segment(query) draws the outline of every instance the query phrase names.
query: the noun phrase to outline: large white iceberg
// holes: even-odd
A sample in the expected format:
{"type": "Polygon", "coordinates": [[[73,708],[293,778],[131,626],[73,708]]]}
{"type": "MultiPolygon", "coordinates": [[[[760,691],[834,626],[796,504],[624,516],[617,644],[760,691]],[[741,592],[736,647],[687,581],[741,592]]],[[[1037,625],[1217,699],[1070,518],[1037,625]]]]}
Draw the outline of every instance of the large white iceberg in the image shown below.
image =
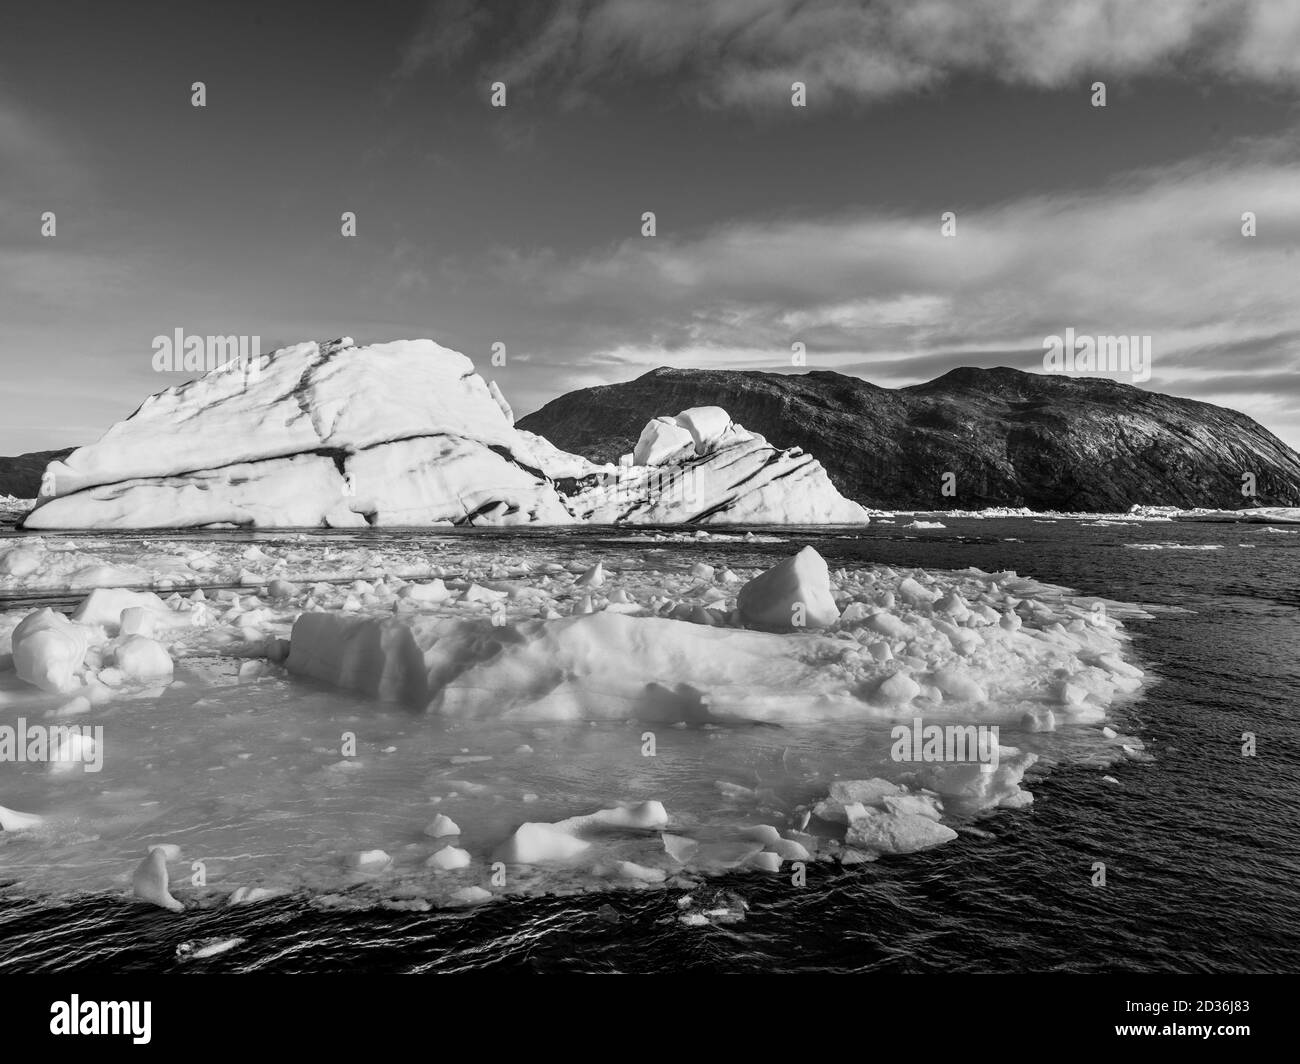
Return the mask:
{"type": "Polygon", "coordinates": [[[159,477],[325,450],[349,452],[436,432],[492,446],[510,447],[512,426],[467,357],[425,339],[357,346],[345,338],[329,343],[304,342],[261,357],[255,373],[219,369],[149,397],[133,415],[113,426],[97,443],[82,448],[48,467],[58,495],[135,478],[159,477]]]}
{"type": "Polygon", "coordinates": [[[155,395],[98,441],[47,467],[46,480],[54,490],[24,521],[26,528],[178,527],[215,524],[348,527],[369,524],[510,523],[533,521],[560,524],[570,520],[547,478],[527,467],[533,451],[520,441],[503,400],[475,372],[469,358],[426,339],[358,346],[346,338],[326,344],[302,343],[262,357],[252,368],[220,369],[155,395]]]}
{"type": "Polygon", "coordinates": [[[161,391],[98,440],[47,466],[45,482],[52,490],[22,522],[26,528],[138,528],[231,525],[262,527],[360,527],[369,525],[634,523],[722,522],[865,523],[867,511],[840,496],[818,462],[796,449],[781,451],[734,423],[720,407],[698,408],[651,422],[629,463],[615,470],[562,451],[540,436],[514,428],[512,410],[495,382],[485,383],[466,356],[424,339],[359,346],[345,338],[327,343],[299,343],[237,368],[216,369],[191,382],[161,391]],[[556,483],[577,484],[576,494],[566,500],[556,483]]]}

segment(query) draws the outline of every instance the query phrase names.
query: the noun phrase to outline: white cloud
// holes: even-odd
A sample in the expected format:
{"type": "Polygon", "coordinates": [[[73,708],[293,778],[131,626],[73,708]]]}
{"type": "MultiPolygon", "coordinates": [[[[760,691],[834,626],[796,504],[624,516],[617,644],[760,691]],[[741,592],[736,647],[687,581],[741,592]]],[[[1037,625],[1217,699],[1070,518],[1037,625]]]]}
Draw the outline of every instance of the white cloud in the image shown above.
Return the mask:
{"type": "MultiPolygon", "coordinates": [[[[685,78],[706,101],[723,105],[788,99],[792,80],[807,82],[812,102],[834,96],[873,100],[930,87],[958,75],[979,75],[1014,84],[1049,87],[1088,82],[1095,76],[1130,76],[1171,71],[1289,85],[1300,84],[1300,6],[1290,0],[960,0],[689,0],[560,0],[536,26],[527,27],[527,39],[495,57],[494,70],[512,83],[552,77],[577,96],[595,80],[651,76],[685,78]]],[[[463,20],[453,20],[447,36],[463,49],[466,28],[463,20]]],[[[408,53],[404,73],[419,65],[421,35],[408,53]]]]}

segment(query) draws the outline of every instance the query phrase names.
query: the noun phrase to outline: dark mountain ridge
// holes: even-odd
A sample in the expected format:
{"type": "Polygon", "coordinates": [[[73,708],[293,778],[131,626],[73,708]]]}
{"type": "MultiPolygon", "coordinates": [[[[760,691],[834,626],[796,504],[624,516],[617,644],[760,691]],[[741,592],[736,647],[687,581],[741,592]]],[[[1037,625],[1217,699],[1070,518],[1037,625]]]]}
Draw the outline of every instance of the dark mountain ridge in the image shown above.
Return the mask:
{"type": "Polygon", "coordinates": [[[646,421],[696,406],[721,405],[736,421],[782,447],[799,446],[821,461],[839,491],[864,505],[882,508],[968,508],[1015,506],[1066,511],[1124,511],[1135,503],[1234,509],[1254,505],[1300,505],[1300,456],[1247,415],[1207,403],[1170,396],[1105,379],[1029,373],[1005,367],[990,369],[962,367],[922,384],[890,390],[858,378],[820,369],[797,375],[756,371],[656,369],[628,382],[578,390],[557,398],[518,422],[519,427],[544,436],[558,447],[604,463],[631,451],[646,421]],[[1252,475],[1255,495],[1242,493],[1252,475]]]}

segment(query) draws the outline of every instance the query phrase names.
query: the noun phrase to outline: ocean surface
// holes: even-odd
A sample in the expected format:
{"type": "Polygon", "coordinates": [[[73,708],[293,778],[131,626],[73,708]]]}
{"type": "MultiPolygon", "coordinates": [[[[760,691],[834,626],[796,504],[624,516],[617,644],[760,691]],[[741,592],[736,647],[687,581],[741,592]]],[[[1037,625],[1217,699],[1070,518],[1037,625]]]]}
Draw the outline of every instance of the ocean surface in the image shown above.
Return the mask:
{"type": "MultiPolygon", "coordinates": [[[[736,556],[737,567],[787,557],[792,545],[813,544],[833,568],[874,564],[1016,572],[1075,590],[1147,607],[1152,619],[1127,621],[1137,662],[1156,678],[1138,702],[1120,707],[1116,726],[1145,740],[1150,761],[1121,761],[1104,773],[1082,764],[1037,765],[1026,778],[1036,800],[1025,809],[996,811],[951,843],[933,850],[849,867],[810,863],[805,886],[793,886],[788,875],[736,874],[710,880],[693,894],[739,895],[749,907],[739,922],[685,926],[678,918],[683,890],[617,891],[500,901],[470,909],[425,912],[325,911],[300,896],[240,907],[158,912],[109,895],[32,898],[8,887],[0,850],[0,972],[579,972],[1300,972],[1300,534],[1252,525],[939,518],[945,529],[907,530],[907,518],[854,531],[769,529],[782,543],[658,543],[681,555],[736,556]],[[193,943],[240,938],[239,948],[205,959],[188,959],[193,943]],[[1244,732],[1256,735],[1257,757],[1242,756],[1244,732]],[[1091,885],[1097,860],[1107,865],[1106,886],[1091,885]]],[[[584,548],[646,531],[570,529],[558,531],[465,531],[465,536],[584,548]]],[[[376,531],[359,535],[408,541],[417,533],[376,531]]],[[[224,533],[251,541],[274,533],[224,533]]]]}

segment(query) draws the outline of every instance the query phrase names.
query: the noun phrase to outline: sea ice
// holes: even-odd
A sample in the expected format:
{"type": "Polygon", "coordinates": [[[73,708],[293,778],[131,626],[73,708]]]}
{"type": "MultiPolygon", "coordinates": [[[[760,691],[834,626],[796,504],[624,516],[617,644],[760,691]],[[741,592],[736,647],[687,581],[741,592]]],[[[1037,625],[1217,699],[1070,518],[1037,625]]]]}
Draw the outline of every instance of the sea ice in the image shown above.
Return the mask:
{"type": "Polygon", "coordinates": [[[470,853],[466,850],[451,846],[446,846],[432,854],[425,862],[426,866],[441,871],[450,871],[468,867],[472,861],[470,853]]]}
{"type": "Polygon", "coordinates": [[[450,900],[457,905],[471,905],[480,904],[493,898],[492,892],[484,888],[474,885],[459,888],[452,893],[450,900]]]}
{"type": "Polygon", "coordinates": [[[86,625],[98,625],[105,628],[109,635],[118,635],[123,613],[128,610],[138,610],[152,619],[155,624],[161,621],[166,625],[177,624],[176,616],[157,595],[151,592],[138,592],[120,588],[97,588],[88,595],[71,615],[73,620],[86,625]]]}
{"type": "Polygon", "coordinates": [[[434,838],[457,836],[461,833],[458,825],[449,817],[440,813],[425,829],[425,834],[434,838]]]}
{"type": "Polygon", "coordinates": [[[127,681],[169,681],[173,674],[173,663],[165,648],[154,640],[138,635],[130,635],[118,644],[115,651],[116,667],[127,681]]]}
{"type": "Polygon", "coordinates": [[[0,575],[5,575],[20,579],[28,576],[40,568],[42,563],[41,552],[27,548],[20,544],[0,552],[0,575]]]}
{"type": "Polygon", "coordinates": [[[834,625],[840,615],[830,591],[829,575],[826,563],[812,547],[805,547],[799,553],[746,583],[739,592],[738,607],[741,620],[756,627],[786,631],[801,627],[824,628],[834,625]]]}
{"type": "MultiPolygon", "coordinates": [[[[599,556],[575,557],[570,546],[467,545],[464,536],[373,548],[352,540],[297,533],[248,542],[139,539],[44,541],[37,576],[53,585],[92,565],[129,573],[133,584],[176,578],[175,592],[130,606],[101,595],[83,625],[46,611],[0,614],[0,656],[15,638],[14,667],[33,631],[71,632],[72,649],[42,659],[68,694],[42,690],[0,666],[0,702],[23,711],[111,714],[112,753],[101,774],[47,773],[41,765],[7,766],[5,801],[44,814],[42,829],[6,851],[6,874],[31,890],[112,890],[125,872],[119,854],[183,831],[187,856],[207,863],[210,886],[193,889],[198,905],[252,900],[250,889],[329,896],[347,886],[348,904],[454,904],[512,893],[592,884],[650,887],[677,875],[777,871],[783,861],[867,860],[940,842],[983,810],[1027,803],[1024,776],[1038,750],[1060,759],[1077,743],[1099,767],[1126,756],[1149,757],[1130,735],[1111,742],[1099,730],[1116,705],[1142,689],[1122,620],[1136,612],[1112,602],[1098,624],[1093,600],[1010,573],[936,572],[879,566],[818,573],[826,624],[777,632],[748,629],[739,600],[743,586],[764,588],[752,554],[772,547],[719,536],[643,564],[605,543],[599,556]],[[890,725],[917,719],[1002,725],[998,767],[898,762],[890,757],[890,725]],[[134,639],[154,644],[173,664],[174,686],[139,678],[119,660],[134,639]],[[436,807],[455,814],[454,847],[419,839],[436,807]],[[512,864],[506,885],[486,891],[491,860],[512,864]],[[121,615],[134,609],[155,620],[150,638],[121,615]],[[238,687],[231,677],[247,670],[261,680],[238,687]],[[604,583],[579,582],[599,566],[604,583]],[[1059,733],[1033,730],[1051,716],[1059,733]],[[241,573],[257,579],[230,590],[241,573]]],[[[23,815],[0,810],[0,826],[19,831],[23,815]]],[[[770,597],[794,613],[795,594],[770,597]]],[[[796,571],[798,554],[774,567],[796,571]]]]}
{"type": "Polygon", "coordinates": [[[1300,507],[1249,507],[1238,510],[1219,510],[1197,509],[1182,511],[1173,511],[1170,515],[1176,520],[1211,522],[1239,522],[1273,524],[1291,524],[1300,523],[1300,507]]]}
{"type": "Polygon", "coordinates": [[[232,937],[224,939],[211,939],[202,941],[198,944],[187,942],[177,945],[176,954],[179,960],[193,960],[206,959],[229,951],[239,946],[246,940],[242,937],[232,937]]]}
{"type": "Polygon", "coordinates": [[[14,629],[11,637],[14,668],[19,678],[44,690],[57,693],[70,691],[80,685],[76,674],[82,665],[92,637],[85,627],[70,621],[60,613],[46,607],[31,614],[14,629]]]}
{"type": "Polygon", "coordinates": [[[859,804],[849,804],[845,809],[848,825],[845,837],[845,844],[858,849],[879,853],[907,853],[940,845],[957,837],[957,832],[928,816],[903,808],[880,810],[867,808],[859,804]]]}
{"type": "Polygon", "coordinates": [[[154,847],[149,851],[148,855],[136,868],[132,878],[132,890],[135,898],[172,911],[182,911],[184,906],[170,894],[166,851],[161,847],[154,847]]]}
{"type": "Polygon", "coordinates": [[[0,831],[9,832],[15,832],[31,830],[42,825],[44,821],[42,817],[32,814],[23,813],[15,810],[0,806],[0,831]]]}
{"type": "Polygon", "coordinates": [[[574,836],[571,832],[555,824],[531,822],[520,825],[510,840],[497,854],[500,859],[517,864],[536,864],[570,861],[590,848],[590,843],[574,836]]]}
{"type": "Polygon", "coordinates": [[[349,866],[363,873],[372,874],[382,872],[392,864],[392,857],[380,848],[351,854],[348,859],[349,866]]]}

